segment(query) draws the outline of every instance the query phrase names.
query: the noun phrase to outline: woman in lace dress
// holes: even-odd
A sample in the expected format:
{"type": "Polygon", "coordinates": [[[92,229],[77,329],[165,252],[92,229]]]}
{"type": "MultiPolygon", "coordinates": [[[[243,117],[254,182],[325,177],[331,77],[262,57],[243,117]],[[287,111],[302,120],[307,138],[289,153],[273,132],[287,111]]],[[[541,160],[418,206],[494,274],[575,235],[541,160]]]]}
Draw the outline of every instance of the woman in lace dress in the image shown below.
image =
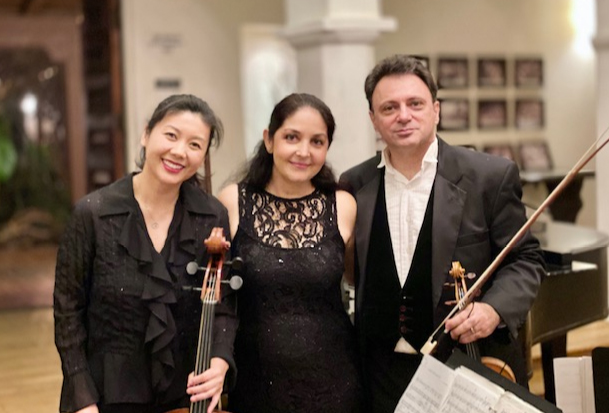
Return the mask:
{"type": "Polygon", "coordinates": [[[348,193],[338,190],[333,174],[325,163],[327,152],[332,141],[335,123],[329,108],[315,96],[304,94],[291,94],[276,105],[257,151],[239,183],[226,187],[218,197],[228,208],[234,254],[245,260],[244,284],[237,296],[239,324],[235,345],[235,358],[238,372],[235,390],[229,396],[229,410],[234,413],[281,412],[353,412],[359,410],[360,385],[353,328],[343,306],[340,285],[344,270],[345,251],[351,248],[356,210],[355,200],[348,193]]]}
{"type": "Polygon", "coordinates": [[[196,174],[211,143],[218,142],[222,134],[222,125],[206,102],[191,95],[170,96],[159,104],[142,135],[142,169],[86,196],[77,203],[58,250],[54,296],[55,340],[61,359],[64,378],[60,403],[60,412],[158,413],[189,405],[189,393],[196,400],[213,397],[211,405],[216,403],[220,395],[226,371],[233,364],[232,349],[237,321],[224,306],[219,305],[211,368],[202,374],[191,378],[187,395],[187,379],[194,366],[201,309],[199,295],[182,290],[184,286],[202,286],[202,274],[188,275],[184,269],[193,259],[203,263],[205,252],[203,242],[214,226],[228,228],[227,210],[216,200],[196,187],[196,174]]]}

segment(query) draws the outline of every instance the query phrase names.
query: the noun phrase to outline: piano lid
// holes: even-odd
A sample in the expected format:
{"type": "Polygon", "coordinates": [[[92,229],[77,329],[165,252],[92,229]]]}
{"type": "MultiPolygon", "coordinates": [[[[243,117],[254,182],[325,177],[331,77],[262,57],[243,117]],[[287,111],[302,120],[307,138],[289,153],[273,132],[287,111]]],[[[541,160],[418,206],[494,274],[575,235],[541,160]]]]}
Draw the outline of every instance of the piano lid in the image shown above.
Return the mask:
{"type": "Polygon", "coordinates": [[[544,230],[537,232],[533,232],[533,235],[537,237],[543,250],[559,254],[567,254],[576,255],[609,246],[609,237],[608,235],[593,229],[580,226],[570,223],[551,221],[544,223],[544,230]]]}

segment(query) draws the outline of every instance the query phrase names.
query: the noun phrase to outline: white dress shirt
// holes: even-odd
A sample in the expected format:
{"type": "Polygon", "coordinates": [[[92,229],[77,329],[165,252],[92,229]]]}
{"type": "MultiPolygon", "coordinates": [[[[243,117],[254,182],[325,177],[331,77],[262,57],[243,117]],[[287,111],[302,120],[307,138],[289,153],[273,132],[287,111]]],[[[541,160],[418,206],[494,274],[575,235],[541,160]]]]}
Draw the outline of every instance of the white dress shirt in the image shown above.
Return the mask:
{"type": "Polygon", "coordinates": [[[379,168],[385,167],[385,192],[388,221],[395,263],[400,283],[403,288],[406,281],[412,262],[418,239],[437,170],[438,144],[437,138],[434,138],[423,159],[420,170],[410,181],[392,166],[390,156],[387,148],[382,153],[379,168]]]}

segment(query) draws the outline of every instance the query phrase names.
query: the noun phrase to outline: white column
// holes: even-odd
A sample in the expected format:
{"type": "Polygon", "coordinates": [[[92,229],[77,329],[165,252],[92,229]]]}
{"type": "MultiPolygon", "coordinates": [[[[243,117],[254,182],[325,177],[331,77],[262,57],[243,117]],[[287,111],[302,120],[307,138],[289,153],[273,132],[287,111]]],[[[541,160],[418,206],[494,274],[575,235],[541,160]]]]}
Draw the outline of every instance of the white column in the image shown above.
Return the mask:
{"type": "MultiPolygon", "coordinates": [[[[597,10],[597,33],[594,43],[596,49],[597,59],[597,95],[598,99],[597,106],[597,135],[599,135],[609,127],[609,0],[597,0],[596,4],[597,10]]],[[[597,154],[596,163],[597,221],[597,229],[609,235],[609,193],[608,189],[609,177],[609,144],[597,154]]]]}
{"type": "Polygon", "coordinates": [[[375,135],[368,116],[368,107],[363,87],[365,78],[376,62],[375,50],[372,42],[383,32],[397,29],[397,24],[394,19],[380,16],[380,0],[286,0],[286,26],[282,34],[297,50],[298,78],[298,91],[314,94],[328,104],[334,115],[337,125],[333,143],[328,156],[328,161],[338,174],[373,155],[376,149],[375,135]]]}
{"type": "MultiPolygon", "coordinates": [[[[600,135],[603,131],[609,127],[609,0],[597,0],[597,33],[594,43],[597,55],[597,80],[598,84],[597,89],[597,135],[600,135]]],[[[605,147],[598,153],[596,161],[596,183],[597,201],[598,229],[603,232],[609,234],[609,192],[607,186],[609,182],[609,147],[605,147]]]]}

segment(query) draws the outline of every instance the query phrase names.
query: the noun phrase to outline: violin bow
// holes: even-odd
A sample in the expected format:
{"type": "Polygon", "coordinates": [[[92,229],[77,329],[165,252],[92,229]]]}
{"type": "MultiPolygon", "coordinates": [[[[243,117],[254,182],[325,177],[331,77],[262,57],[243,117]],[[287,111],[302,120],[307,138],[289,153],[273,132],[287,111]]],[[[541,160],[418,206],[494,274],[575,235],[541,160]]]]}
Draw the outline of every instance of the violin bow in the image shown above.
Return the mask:
{"type": "MultiPolygon", "coordinates": [[[[609,138],[602,140],[609,130],[608,126],[599,137],[587,150],[554,190],[550,194],[511,239],[501,252],[498,254],[488,267],[457,303],[428,339],[419,352],[426,355],[433,353],[438,343],[434,338],[445,324],[460,308],[464,308],[474,299],[470,298],[479,291],[490,276],[498,267],[513,248],[522,238],[541,214],[558,196],[564,189],[577,175],[582,168],[609,142],[609,138]]],[[[445,329],[444,333],[448,333],[445,329]]]]}

